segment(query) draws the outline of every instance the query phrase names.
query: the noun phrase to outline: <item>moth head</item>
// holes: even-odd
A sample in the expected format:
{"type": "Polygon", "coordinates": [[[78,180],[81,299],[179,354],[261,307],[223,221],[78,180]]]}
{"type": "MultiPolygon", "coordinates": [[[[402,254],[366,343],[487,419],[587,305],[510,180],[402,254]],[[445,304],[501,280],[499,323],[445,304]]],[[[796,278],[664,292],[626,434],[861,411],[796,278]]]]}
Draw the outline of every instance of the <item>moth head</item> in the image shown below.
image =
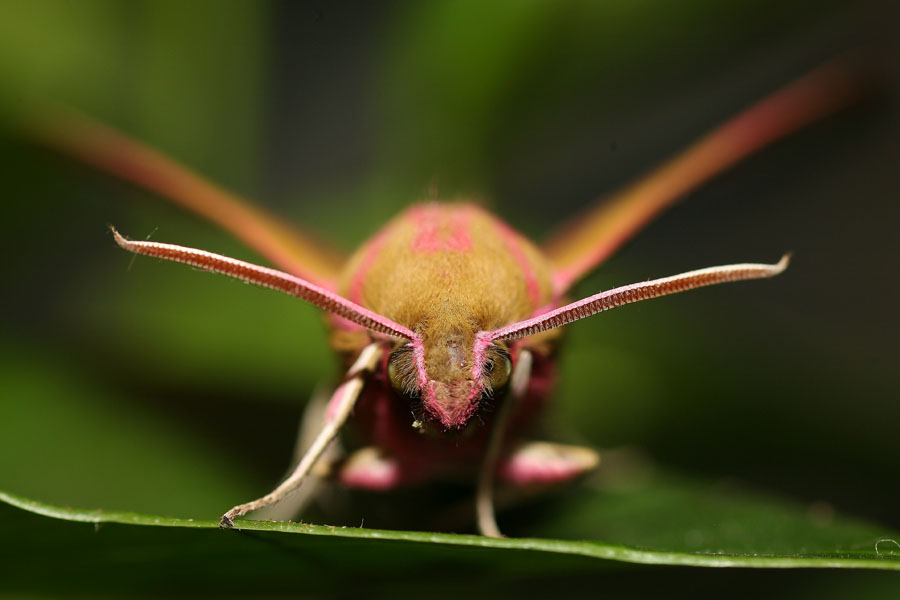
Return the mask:
{"type": "Polygon", "coordinates": [[[503,394],[508,386],[513,367],[511,355],[504,343],[484,343],[477,335],[473,344],[455,336],[428,341],[418,336],[411,341],[395,348],[387,360],[387,378],[398,395],[420,402],[424,418],[438,422],[444,429],[459,429],[466,425],[483,401],[503,394]]]}

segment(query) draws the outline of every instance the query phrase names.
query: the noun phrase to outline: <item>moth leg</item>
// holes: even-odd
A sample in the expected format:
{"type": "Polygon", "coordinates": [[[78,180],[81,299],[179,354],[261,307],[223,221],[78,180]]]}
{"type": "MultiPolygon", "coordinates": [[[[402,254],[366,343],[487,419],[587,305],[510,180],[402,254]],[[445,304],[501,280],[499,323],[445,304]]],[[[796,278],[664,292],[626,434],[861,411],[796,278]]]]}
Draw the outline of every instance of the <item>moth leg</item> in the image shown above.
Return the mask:
{"type": "Polygon", "coordinates": [[[250,512],[278,502],[299,487],[336,436],[339,430],[349,416],[363,388],[365,377],[376,368],[382,353],[382,347],[377,343],[373,343],[365,348],[348,372],[345,380],[335,391],[327,408],[324,425],[292,474],[272,492],[256,500],[233,507],[221,517],[220,527],[229,528],[234,525],[234,519],[250,512]]]}
{"type": "MultiPolygon", "coordinates": [[[[282,521],[288,520],[300,515],[321,490],[324,478],[328,476],[335,463],[341,458],[342,450],[336,442],[326,448],[316,465],[298,489],[278,503],[264,508],[257,514],[258,518],[265,520],[282,521]]],[[[292,461],[287,473],[292,472],[304,457],[319,431],[321,424],[325,419],[326,412],[333,390],[330,386],[320,385],[314,391],[302,414],[298,427],[297,436],[292,461]]]]}
{"type": "Polygon", "coordinates": [[[509,395],[499,410],[489,442],[486,454],[480,470],[476,495],[476,512],[478,529],[483,536],[496,538],[503,537],[496,522],[494,506],[494,486],[495,472],[503,445],[506,430],[515,405],[524,395],[528,388],[533,360],[530,350],[522,350],[519,355],[516,366],[511,378],[509,395]]]}
{"type": "Polygon", "coordinates": [[[338,480],[344,487],[369,490],[386,490],[394,488],[405,481],[405,477],[398,461],[393,457],[385,455],[383,451],[373,446],[367,446],[356,451],[349,456],[337,475],[338,480]]]}
{"type": "Polygon", "coordinates": [[[510,455],[505,459],[498,470],[498,478],[517,486],[552,485],[571,480],[597,467],[600,461],[600,455],[591,448],[538,441],[531,441],[522,444],[510,455]]]}

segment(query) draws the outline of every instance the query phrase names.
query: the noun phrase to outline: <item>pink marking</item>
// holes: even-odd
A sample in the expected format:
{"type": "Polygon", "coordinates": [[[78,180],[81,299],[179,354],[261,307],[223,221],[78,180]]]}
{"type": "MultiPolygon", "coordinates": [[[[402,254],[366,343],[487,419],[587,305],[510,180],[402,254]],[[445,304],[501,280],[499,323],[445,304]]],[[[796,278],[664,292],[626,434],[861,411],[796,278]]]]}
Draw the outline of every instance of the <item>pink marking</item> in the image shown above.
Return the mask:
{"type": "Polygon", "coordinates": [[[491,221],[498,231],[507,248],[519,266],[524,277],[529,298],[532,302],[532,306],[537,307],[541,300],[540,288],[533,268],[522,248],[520,242],[520,237],[513,229],[503,222],[495,218],[491,217],[491,221]]]}
{"type": "Polygon", "coordinates": [[[340,385],[335,391],[329,401],[326,412],[326,422],[331,423],[335,419],[337,411],[341,404],[344,396],[346,393],[349,382],[347,382],[340,385]]]}
{"type": "Polygon", "coordinates": [[[374,458],[362,464],[348,464],[339,472],[339,481],[346,487],[382,491],[396,487],[401,482],[401,471],[396,460],[380,458],[374,458]]]}
{"type": "Polygon", "coordinates": [[[471,249],[472,245],[468,230],[470,214],[465,208],[455,209],[450,216],[449,223],[450,230],[443,236],[441,230],[441,218],[444,211],[436,204],[412,208],[410,214],[416,225],[417,229],[416,234],[412,242],[412,251],[431,253],[442,250],[465,252],[471,249]]]}
{"type": "Polygon", "coordinates": [[[354,274],[351,281],[349,289],[349,299],[361,305],[362,301],[363,290],[368,272],[376,260],[390,232],[390,228],[385,228],[378,233],[369,243],[363,259],[358,269],[354,274]]]}
{"type": "Polygon", "coordinates": [[[416,225],[416,233],[412,243],[412,248],[414,251],[432,253],[442,248],[442,242],[439,237],[438,224],[438,214],[439,210],[436,204],[426,206],[416,207],[409,212],[416,225]]]}
{"type": "Polygon", "coordinates": [[[482,381],[482,375],[484,367],[487,348],[493,345],[488,333],[480,332],[476,336],[473,346],[473,358],[472,379],[475,383],[467,397],[466,404],[474,409],[476,402],[484,391],[484,387],[482,381]]]}
{"type": "Polygon", "coordinates": [[[472,381],[461,385],[453,385],[439,384],[435,381],[427,380],[427,373],[424,373],[424,350],[423,348],[422,372],[426,380],[426,385],[422,386],[424,405],[447,428],[458,427],[466,423],[476,409],[483,390],[482,377],[486,348],[492,344],[486,333],[477,335],[473,351],[474,358],[472,372],[472,381]],[[465,392],[465,401],[452,401],[448,404],[446,399],[442,400],[441,397],[457,398],[465,392]],[[440,394],[438,389],[440,385],[440,394]]]}
{"type": "MultiPolygon", "coordinates": [[[[486,337],[476,339],[476,348],[473,369],[473,381],[459,384],[447,384],[430,380],[425,365],[425,349],[420,337],[412,340],[418,382],[422,394],[423,406],[448,429],[464,425],[477,407],[477,401],[482,393],[481,372],[484,362],[485,348],[493,343],[486,337]],[[456,400],[465,393],[465,401],[456,400]]],[[[489,336],[488,332],[483,336],[489,336]]]]}
{"type": "Polygon", "coordinates": [[[419,388],[424,392],[428,386],[429,380],[425,364],[425,352],[424,345],[421,338],[417,336],[412,340],[413,351],[419,388]]]}
{"type": "Polygon", "coordinates": [[[523,485],[539,483],[555,483],[569,480],[583,473],[587,470],[585,466],[577,461],[571,460],[564,457],[547,457],[539,458],[528,455],[514,454],[500,467],[499,474],[503,479],[517,485],[523,485]]]}
{"type": "Polygon", "coordinates": [[[423,407],[447,429],[458,428],[466,424],[478,406],[482,390],[482,383],[467,381],[447,384],[442,382],[430,381],[424,395],[423,407]]]}
{"type": "Polygon", "coordinates": [[[476,336],[473,346],[473,363],[472,374],[473,380],[480,380],[484,366],[486,353],[487,348],[492,345],[492,340],[490,332],[479,332],[476,336]]]}
{"type": "Polygon", "coordinates": [[[448,237],[446,241],[446,245],[449,249],[464,252],[469,251],[472,246],[469,230],[470,215],[468,210],[464,209],[459,209],[452,214],[451,219],[451,229],[448,237]]]}

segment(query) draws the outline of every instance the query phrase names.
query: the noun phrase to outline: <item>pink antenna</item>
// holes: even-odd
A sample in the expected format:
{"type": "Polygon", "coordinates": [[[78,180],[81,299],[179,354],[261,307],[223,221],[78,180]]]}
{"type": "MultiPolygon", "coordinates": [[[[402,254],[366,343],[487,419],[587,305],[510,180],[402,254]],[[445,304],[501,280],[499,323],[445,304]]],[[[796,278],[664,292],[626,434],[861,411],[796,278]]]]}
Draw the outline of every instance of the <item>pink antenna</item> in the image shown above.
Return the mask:
{"type": "Polygon", "coordinates": [[[488,341],[507,340],[515,340],[565,325],[572,322],[618,306],[711,285],[742,280],[771,277],[779,274],[787,268],[790,256],[786,254],[774,265],[748,263],[706,268],[659,279],[624,286],[594,295],[527,320],[518,322],[488,333],[481,338],[488,341]]]}
{"type": "Polygon", "coordinates": [[[111,227],[116,243],[122,248],[135,253],[186,264],[208,271],[226,275],[250,283],[282,292],[302,299],[320,308],[357,324],[369,330],[398,338],[415,340],[419,337],[411,330],[387,318],[372,312],[338,295],[308,281],[280,271],[198,249],[156,242],[128,240],[111,227]]]}

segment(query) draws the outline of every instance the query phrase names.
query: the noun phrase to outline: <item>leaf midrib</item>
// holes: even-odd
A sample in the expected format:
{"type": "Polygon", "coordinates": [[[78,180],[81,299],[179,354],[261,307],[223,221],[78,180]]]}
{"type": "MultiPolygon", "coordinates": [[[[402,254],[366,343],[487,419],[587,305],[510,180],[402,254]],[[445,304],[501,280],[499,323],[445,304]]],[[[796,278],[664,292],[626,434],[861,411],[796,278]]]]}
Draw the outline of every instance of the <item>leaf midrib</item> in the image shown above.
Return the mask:
{"type": "MultiPolygon", "coordinates": [[[[505,550],[549,552],[640,564],[685,566],[772,568],[835,568],[900,570],[900,556],[878,554],[875,550],[801,555],[756,554],[752,553],[658,551],[623,545],[589,541],[577,541],[534,538],[506,538],[494,539],[475,535],[370,529],[306,524],[302,523],[244,520],[235,529],[265,532],[278,532],[355,539],[395,541],[411,543],[424,543],[505,550]]],[[[0,501],[29,512],[56,519],[76,522],[203,529],[218,529],[218,521],[164,517],[119,511],[85,510],[56,506],[0,491],[0,501]]]]}

